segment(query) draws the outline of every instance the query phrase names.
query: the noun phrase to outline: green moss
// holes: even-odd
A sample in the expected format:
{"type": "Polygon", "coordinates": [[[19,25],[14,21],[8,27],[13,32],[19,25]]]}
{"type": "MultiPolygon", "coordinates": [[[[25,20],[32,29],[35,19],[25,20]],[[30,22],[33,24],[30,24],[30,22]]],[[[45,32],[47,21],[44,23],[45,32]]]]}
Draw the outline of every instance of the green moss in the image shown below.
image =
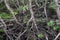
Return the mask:
{"type": "Polygon", "coordinates": [[[8,19],[12,18],[12,15],[8,13],[2,12],[0,12],[0,16],[4,19],[8,19]]]}
{"type": "Polygon", "coordinates": [[[4,9],[5,7],[6,6],[1,4],[0,7],[0,9],[4,9]]]}
{"type": "Polygon", "coordinates": [[[28,10],[28,5],[23,5],[25,6],[19,6],[19,9],[16,10],[24,11],[28,10]]]}
{"type": "Polygon", "coordinates": [[[55,26],[54,25],[53,30],[58,31],[60,28],[60,26],[55,26]]]}
{"type": "Polygon", "coordinates": [[[38,36],[39,38],[43,38],[45,36],[41,33],[39,33],[38,36]]]}
{"type": "Polygon", "coordinates": [[[26,14],[23,19],[23,22],[26,23],[27,23],[28,19],[28,18],[30,15],[31,14],[26,14]]]}
{"type": "Polygon", "coordinates": [[[46,24],[49,26],[54,26],[55,24],[53,20],[51,20],[46,24]]]}
{"type": "Polygon", "coordinates": [[[55,12],[56,7],[54,2],[51,2],[48,7],[49,9],[52,13],[55,12]]]}
{"type": "Polygon", "coordinates": [[[4,30],[0,29],[0,33],[4,32],[2,31],[4,30]]]}

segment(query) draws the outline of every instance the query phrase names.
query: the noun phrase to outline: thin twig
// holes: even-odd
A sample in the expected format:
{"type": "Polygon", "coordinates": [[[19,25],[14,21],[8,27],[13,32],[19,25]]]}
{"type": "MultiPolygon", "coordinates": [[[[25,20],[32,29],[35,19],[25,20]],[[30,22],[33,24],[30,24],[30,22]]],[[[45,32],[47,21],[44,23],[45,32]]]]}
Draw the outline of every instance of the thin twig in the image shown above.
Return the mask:
{"type": "Polygon", "coordinates": [[[58,40],[57,39],[60,35],[60,33],[58,33],[58,34],[55,38],[54,40],[58,40]]]}

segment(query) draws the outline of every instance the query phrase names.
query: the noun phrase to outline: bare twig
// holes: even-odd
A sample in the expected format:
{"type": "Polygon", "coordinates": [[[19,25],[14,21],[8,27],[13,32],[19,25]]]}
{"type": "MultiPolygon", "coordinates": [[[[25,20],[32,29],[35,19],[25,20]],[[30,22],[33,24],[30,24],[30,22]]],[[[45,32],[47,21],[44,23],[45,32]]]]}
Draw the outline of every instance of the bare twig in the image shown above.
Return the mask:
{"type": "Polygon", "coordinates": [[[36,22],[35,23],[34,13],[32,9],[32,0],[29,0],[29,7],[31,15],[32,21],[34,22],[34,26],[35,25],[38,32],[39,33],[36,22]]]}
{"type": "Polygon", "coordinates": [[[58,5],[59,0],[54,0],[54,1],[56,5],[56,9],[57,15],[60,21],[60,8],[59,3],[58,5]]]}
{"type": "Polygon", "coordinates": [[[58,34],[55,38],[54,40],[58,40],[57,39],[60,35],[60,33],[58,33],[58,34]]]}
{"type": "Polygon", "coordinates": [[[20,24],[14,14],[13,10],[12,10],[7,2],[7,0],[4,0],[5,4],[7,8],[11,13],[12,14],[14,19],[15,19],[16,23],[22,26],[21,23],[20,24]]]}
{"type": "Polygon", "coordinates": [[[7,32],[7,27],[5,23],[1,17],[0,18],[1,22],[2,22],[4,26],[3,28],[2,26],[3,30],[7,36],[10,40],[14,40],[12,39],[11,39],[7,32]]]}

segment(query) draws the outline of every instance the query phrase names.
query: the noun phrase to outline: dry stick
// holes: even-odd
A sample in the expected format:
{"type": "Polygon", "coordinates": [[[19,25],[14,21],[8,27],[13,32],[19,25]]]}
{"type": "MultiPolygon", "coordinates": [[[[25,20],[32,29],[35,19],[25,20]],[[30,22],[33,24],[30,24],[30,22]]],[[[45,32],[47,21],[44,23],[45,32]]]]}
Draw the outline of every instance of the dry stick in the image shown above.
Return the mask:
{"type": "Polygon", "coordinates": [[[35,0],[36,5],[39,7],[39,4],[36,2],[39,0],[35,0]]]}
{"type": "MultiPolygon", "coordinates": [[[[44,12],[46,17],[46,21],[48,21],[48,18],[46,9],[46,5],[44,7],[44,12]]],[[[45,5],[46,3],[47,5],[47,0],[45,1],[45,5]]]]}
{"type": "Polygon", "coordinates": [[[29,0],[29,7],[31,15],[32,20],[39,34],[39,30],[38,30],[36,22],[35,23],[34,13],[32,9],[32,0],[29,0]]]}
{"type": "MultiPolygon", "coordinates": [[[[31,16],[31,17],[27,23],[27,27],[24,31],[24,32],[19,35],[16,39],[17,40],[28,30],[28,26],[31,21],[32,21],[33,17],[32,13],[31,16]]],[[[29,6],[29,8],[30,8],[30,7],[29,6]]]]}
{"type": "Polygon", "coordinates": [[[38,30],[36,22],[35,23],[34,13],[32,9],[32,0],[29,0],[29,7],[32,19],[33,23],[34,21],[34,25],[35,25],[38,32],[39,34],[39,30],[38,30]]]}
{"type": "Polygon", "coordinates": [[[46,40],[48,40],[48,38],[47,34],[45,34],[46,40]]]}
{"type": "Polygon", "coordinates": [[[7,2],[7,0],[4,0],[5,4],[7,8],[11,13],[12,14],[14,19],[15,19],[16,23],[22,26],[18,21],[14,14],[13,10],[12,10],[7,2]]]}
{"type": "Polygon", "coordinates": [[[60,35],[60,33],[58,33],[58,34],[55,38],[54,40],[58,40],[57,39],[60,35]]]}
{"type": "MultiPolygon", "coordinates": [[[[20,1],[16,0],[18,6],[17,8],[16,4],[14,4],[16,7],[17,9],[19,6],[19,2],[20,1]]],[[[13,2],[15,1],[13,0],[12,0],[13,2]]]]}
{"type": "MultiPolygon", "coordinates": [[[[7,8],[12,14],[17,24],[21,25],[22,26],[18,21],[13,13],[15,13],[13,11],[9,6],[6,0],[4,0],[5,4],[7,8]]],[[[16,40],[18,40],[18,37],[19,39],[21,35],[22,36],[27,30],[28,29],[24,30],[24,32],[19,35],[16,40]]]]}
{"type": "Polygon", "coordinates": [[[20,40],[19,39],[27,30],[26,28],[23,33],[19,32],[22,34],[18,34],[20,35],[16,38],[16,40],[20,40]]]}
{"type": "MultiPolygon", "coordinates": [[[[31,13],[31,17],[27,23],[27,29],[25,30],[24,31],[24,32],[19,35],[16,40],[17,40],[27,31],[28,27],[29,24],[32,20],[34,23],[36,27],[36,24],[34,18],[34,14],[32,10],[31,0],[29,0],[29,9],[31,13]]],[[[36,28],[38,31],[37,27],[36,28]]]]}
{"type": "Polygon", "coordinates": [[[56,5],[56,9],[57,15],[60,21],[60,6],[59,8],[58,0],[54,0],[54,1],[56,5]]]}
{"type": "MultiPolygon", "coordinates": [[[[11,9],[6,1],[7,0],[3,1],[5,2],[6,6],[8,9],[12,14],[16,22],[20,25],[20,24],[17,20],[14,14],[12,13],[14,13],[12,9],[11,9]]],[[[18,37],[19,39],[21,35],[22,36],[27,30],[28,29],[24,30],[24,32],[19,35],[16,40],[18,40],[18,37]]],[[[28,23],[29,25],[29,21],[30,22],[32,18],[28,21],[27,25],[28,23]]]]}
{"type": "MultiPolygon", "coordinates": [[[[29,31],[31,31],[31,30],[34,26],[33,27],[34,22],[33,24],[32,22],[32,26],[29,31]]],[[[29,38],[29,34],[27,38],[26,40],[30,39],[29,38]]],[[[29,32],[29,33],[30,33],[31,32],[29,32]]],[[[35,33],[34,32],[34,34],[35,34],[35,33]]],[[[34,36],[35,38],[35,35],[34,36]]]]}
{"type": "MultiPolygon", "coordinates": [[[[18,7],[16,6],[18,10],[20,5],[19,4],[19,0],[16,0],[18,7]]],[[[13,1],[14,3],[14,0],[13,1]]],[[[16,4],[15,3],[15,5],[16,5],[16,4]]]]}
{"type": "MultiPolygon", "coordinates": [[[[46,9],[46,5],[45,5],[44,9],[45,14],[46,18],[46,21],[48,21],[48,18],[46,9]]],[[[48,40],[48,37],[45,33],[46,40],[48,40]]],[[[45,4],[48,4],[47,3],[47,1],[45,1],[45,4]]]]}
{"type": "Polygon", "coordinates": [[[7,36],[10,40],[14,40],[12,39],[11,39],[7,32],[7,27],[5,23],[1,17],[0,18],[1,21],[4,25],[3,30],[7,36]]]}
{"type": "MultiPolygon", "coordinates": [[[[6,6],[8,9],[12,14],[17,24],[18,22],[19,26],[20,24],[17,20],[14,14],[13,15],[14,12],[13,11],[9,6],[6,0],[4,1],[6,5],[6,6]]],[[[24,30],[24,31],[17,39],[24,34],[27,30],[24,30]]]]}
{"type": "Polygon", "coordinates": [[[27,23],[27,27],[22,34],[20,31],[18,38],[17,36],[16,40],[20,40],[18,39],[28,30],[28,26],[31,21],[32,21],[32,16],[29,21],[27,23]],[[20,33],[21,33],[21,34],[20,35],[20,33]]]}
{"type": "Polygon", "coordinates": [[[16,39],[17,40],[28,30],[28,26],[30,22],[31,22],[33,17],[31,17],[27,23],[27,27],[24,31],[24,32],[19,35],[16,39]]]}
{"type": "Polygon", "coordinates": [[[11,33],[15,39],[17,36],[13,33],[11,31],[11,33]]]}
{"type": "Polygon", "coordinates": [[[27,27],[24,31],[24,32],[19,35],[16,39],[17,40],[28,30],[28,26],[30,22],[31,22],[33,18],[31,14],[31,17],[27,23],[27,27]]]}
{"type": "Polygon", "coordinates": [[[19,0],[16,0],[18,5],[19,7],[19,0]]]}
{"type": "Polygon", "coordinates": [[[48,4],[47,0],[46,0],[46,4],[45,2],[41,7],[38,8],[40,9],[44,7],[45,5],[46,7],[47,2],[48,4]]]}
{"type": "Polygon", "coordinates": [[[32,25],[29,31],[28,36],[26,40],[28,40],[30,36],[29,34],[31,30],[33,27],[33,22],[32,25]]]}
{"type": "MultiPolygon", "coordinates": [[[[32,8],[30,0],[29,1],[29,9],[31,13],[31,17],[27,23],[27,28],[29,24],[32,20],[33,22],[34,16],[34,15],[32,11],[32,8]]],[[[20,36],[16,39],[17,40],[19,40],[17,39],[21,37],[20,36]]],[[[26,30],[25,33],[27,30],[26,28],[26,30]]],[[[36,24],[35,23],[35,25],[36,25],[36,24]]]]}
{"type": "MultiPolygon", "coordinates": [[[[39,4],[37,2],[36,5],[40,8],[34,10],[37,10],[42,8],[49,2],[44,3],[42,6],[37,5],[39,4]]],[[[46,0],[46,1],[47,1],[48,0],[46,0]]]]}
{"type": "MultiPolygon", "coordinates": [[[[5,1],[5,3],[8,9],[12,14],[15,20],[18,24],[20,24],[17,20],[14,14],[12,13],[14,13],[12,9],[11,11],[11,9],[7,3],[6,0],[5,1]]],[[[18,38],[16,39],[21,38],[19,37],[22,36],[27,30],[28,29],[24,30],[25,31],[21,34],[20,35],[18,38]]],[[[33,18],[32,16],[29,22],[28,20],[28,24],[33,18]]]]}

